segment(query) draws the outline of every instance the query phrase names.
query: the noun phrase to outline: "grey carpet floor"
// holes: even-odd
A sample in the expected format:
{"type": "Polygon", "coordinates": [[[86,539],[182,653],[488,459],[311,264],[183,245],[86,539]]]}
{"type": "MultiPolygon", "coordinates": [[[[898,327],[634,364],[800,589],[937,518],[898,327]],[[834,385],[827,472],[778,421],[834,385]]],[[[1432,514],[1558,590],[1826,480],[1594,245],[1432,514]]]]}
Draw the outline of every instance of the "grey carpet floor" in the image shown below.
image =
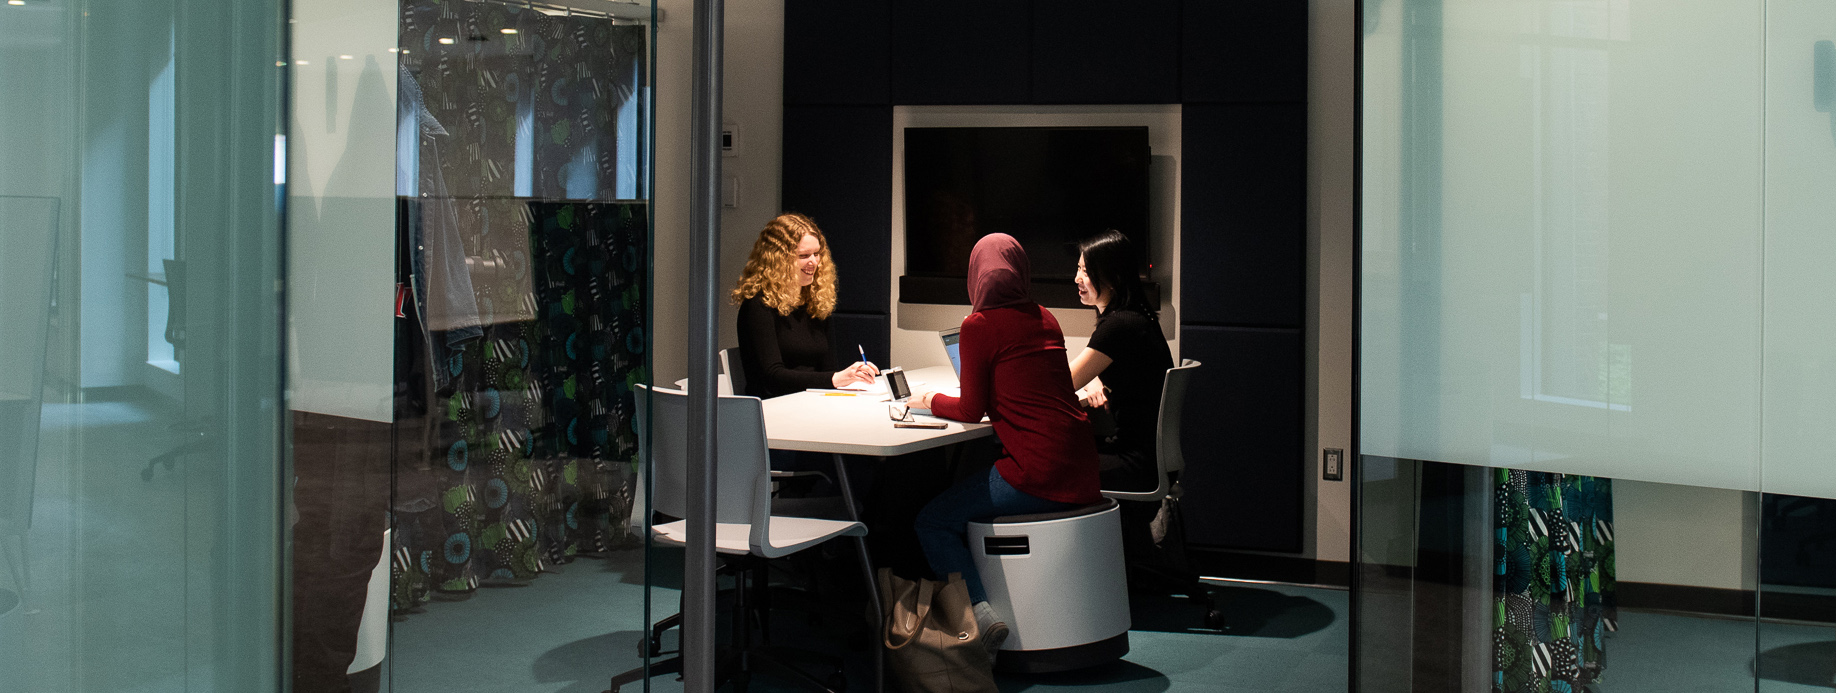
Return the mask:
{"type": "MultiPolygon", "coordinates": [[[[212,622],[207,596],[221,589],[202,568],[220,559],[187,509],[214,508],[213,484],[187,479],[208,471],[191,462],[141,478],[144,461],[176,444],[171,412],[124,402],[47,406],[37,483],[35,522],[25,548],[34,583],[24,616],[26,677],[8,679],[36,693],[143,691],[210,693],[212,622]]],[[[597,693],[611,675],[639,664],[638,644],[647,623],[642,551],[629,551],[576,562],[523,586],[484,588],[465,601],[434,603],[394,621],[384,689],[401,693],[468,692],[597,693]]],[[[1343,691],[1346,686],[1348,593],[1339,590],[1230,583],[1216,587],[1231,626],[1223,633],[1202,631],[1198,612],[1174,599],[1138,601],[1130,652],[1121,662],[1063,675],[1000,677],[1002,691],[1343,691]]],[[[1607,676],[1596,693],[1756,691],[1782,693],[1836,690],[1836,628],[1626,610],[1607,648],[1607,676]]],[[[829,632],[782,617],[781,639],[849,655],[851,682],[867,682],[864,650],[846,647],[858,631],[829,632]]],[[[652,617],[676,611],[677,590],[651,587],[652,617]]],[[[659,554],[652,566],[656,585],[680,584],[668,554],[659,554]]],[[[652,691],[680,690],[673,676],[653,678],[652,691]]],[[[756,690],[787,690],[760,678],[756,690]]]]}

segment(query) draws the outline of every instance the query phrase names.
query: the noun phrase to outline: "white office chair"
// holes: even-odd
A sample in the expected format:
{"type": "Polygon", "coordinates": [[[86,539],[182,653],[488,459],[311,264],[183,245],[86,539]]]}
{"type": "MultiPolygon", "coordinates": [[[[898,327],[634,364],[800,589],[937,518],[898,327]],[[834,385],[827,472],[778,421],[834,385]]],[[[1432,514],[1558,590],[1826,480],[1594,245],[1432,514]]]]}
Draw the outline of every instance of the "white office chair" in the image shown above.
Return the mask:
{"type": "Polygon", "coordinates": [[[1115,501],[1106,499],[1100,503],[1062,512],[998,517],[989,522],[969,522],[968,535],[972,556],[992,606],[1005,618],[1010,630],[995,664],[1002,672],[1041,673],[1080,669],[1113,661],[1128,653],[1130,618],[1119,509],[1115,501]]]}
{"type": "MultiPolygon", "coordinates": [[[[734,396],[717,398],[718,438],[717,442],[715,551],[738,559],[730,563],[741,584],[735,591],[735,649],[744,656],[721,658],[723,662],[736,662],[737,669],[717,672],[720,681],[747,677],[754,672],[766,673],[816,691],[840,693],[847,687],[839,669],[824,682],[781,662],[768,648],[752,644],[748,594],[763,587],[765,559],[787,556],[838,537],[863,537],[868,530],[860,522],[772,515],[766,437],[760,399],[734,396]],[[749,573],[755,584],[746,586],[749,573]]],[[[652,510],[674,517],[687,516],[688,396],[685,392],[637,386],[635,397],[640,448],[651,466],[653,479],[652,510]]],[[[686,519],[652,527],[657,542],[682,546],[686,542],[686,519]]],[[[869,594],[876,596],[864,543],[856,541],[869,594]]],[[[651,663],[649,676],[680,671],[680,659],[651,663]]],[[[611,690],[644,677],[643,668],[613,678],[611,690]]],[[[880,651],[875,648],[874,671],[881,670],[880,651]]]]}
{"type": "Polygon", "coordinates": [[[1182,440],[1183,409],[1187,396],[1189,381],[1201,362],[1188,359],[1166,372],[1159,408],[1156,443],[1157,487],[1151,491],[1126,491],[1104,490],[1102,495],[1118,501],[1164,502],[1167,516],[1167,540],[1162,542],[1169,550],[1170,565],[1140,562],[1130,564],[1137,574],[1157,578],[1187,596],[1204,610],[1204,623],[1208,628],[1221,630],[1224,626],[1222,612],[1217,608],[1196,572],[1192,571],[1184,554],[1185,534],[1179,503],[1181,494],[1178,479],[1184,467],[1182,440]]]}
{"type": "MultiPolygon", "coordinates": [[[[733,396],[740,393],[736,393],[733,389],[727,375],[723,374],[717,374],[716,379],[718,396],[733,396]]],[[[686,391],[688,388],[689,378],[681,378],[674,382],[676,389],[686,391]]]]}

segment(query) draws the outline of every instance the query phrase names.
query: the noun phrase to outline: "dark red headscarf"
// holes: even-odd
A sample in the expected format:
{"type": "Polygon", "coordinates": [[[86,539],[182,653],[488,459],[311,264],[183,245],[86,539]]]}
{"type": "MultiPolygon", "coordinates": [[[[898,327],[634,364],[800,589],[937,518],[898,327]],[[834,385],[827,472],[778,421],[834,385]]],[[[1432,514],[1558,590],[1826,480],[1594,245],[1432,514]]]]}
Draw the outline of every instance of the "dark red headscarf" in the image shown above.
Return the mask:
{"type": "Polygon", "coordinates": [[[974,246],[968,264],[968,290],[974,312],[995,308],[1033,303],[1030,294],[1030,263],[1022,246],[1008,234],[994,233],[981,238],[974,246]]]}

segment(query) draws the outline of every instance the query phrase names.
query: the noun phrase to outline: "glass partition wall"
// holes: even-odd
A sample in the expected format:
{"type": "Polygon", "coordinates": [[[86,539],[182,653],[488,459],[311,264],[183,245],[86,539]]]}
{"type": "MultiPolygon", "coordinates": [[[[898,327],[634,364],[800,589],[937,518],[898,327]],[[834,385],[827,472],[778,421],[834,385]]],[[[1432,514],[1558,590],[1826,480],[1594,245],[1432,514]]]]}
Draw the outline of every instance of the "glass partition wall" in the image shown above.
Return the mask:
{"type": "Polygon", "coordinates": [[[13,0],[0,9],[0,262],[0,525],[0,691],[269,691],[282,689],[285,506],[281,263],[283,243],[276,158],[283,129],[283,4],[234,0],[13,0]]]}
{"type": "Polygon", "coordinates": [[[651,24],[649,7],[623,3],[442,2],[427,0],[296,0],[293,4],[289,214],[295,494],[300,512],[293,573],[295,690],[329,690],[331,681],[348,679],[373,691],[602,690],[616,673],[645,665],[646,565],[633,394],[649,377],[651,24]]]}
{"type": "Polygon", "coordinates": [[[8,0],[0,15],[0,387],[0,691],[602,690],[612,675],[647,662],[638,644],[650,621],[632,391],[649,378],[652,9],[649,4],[331,0],[8,0]]]}
{"type": "Polygon", "coordinates": [[[1721,0],[1684,7],[1614,0],[1496,3],[1461,0],[1380,0],[1363,4],[1359,440],[1354,679],[1361,691],[1523,691],[1830,690],[1836,680],[1836,468],[1828,463],[1836,404],[1832,218],[1836,215],[1836,8],[1815,1],[1721,0]]]}

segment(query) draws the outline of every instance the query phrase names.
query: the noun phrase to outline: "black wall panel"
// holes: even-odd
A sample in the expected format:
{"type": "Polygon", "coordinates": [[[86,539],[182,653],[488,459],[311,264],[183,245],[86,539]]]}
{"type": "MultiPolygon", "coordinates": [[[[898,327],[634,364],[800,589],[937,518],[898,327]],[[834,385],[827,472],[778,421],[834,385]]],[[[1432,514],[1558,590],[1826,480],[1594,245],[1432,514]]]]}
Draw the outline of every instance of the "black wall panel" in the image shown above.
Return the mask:
{"type": "Polygon", "coordinates": [[[1308,3],[1289,0],[1253,2],[1220,2],[1216,0],[1186,0],[1181,21],[1181,50],[1182,102],[1302,101],[1306,99],[1308,56],[1308,3]]]}
{"type": "Polygon", "coordinates": [[[1213,547],[1291,552],[1300,552],[1306,451],[1303,445],[1303,339],[1300,330],[1186,326],[1181,327],[1181,357],[1204,363],[1194,374],[1184,414],[1183,451],[1187,469],[1182,477],[1182,502],[1189,542],[1213,547]]]}
{"type": "Polygon", "coordinates": [[[961,104],[1029,104],[1029,56],[1031,0],[893,0],[892,4],[891,83],[893,103],[907,105],[961,104]]]}
{"type": "Polygon", "coordinates": [[[1146,0],[1122,9],[1084,0],[786,0],[782,205],[814,217],[829,236],[841,277],[840,305],[830,327],[838,358],[853,359],[856,343],[881,364],[889,354],[892,105],[1182,103],[1182,356],[1203,361],[1186,415],[1185,517],[1191,542],[1210,547],[1298,552],[1302,542],[1305,475],[1311,468],[1303,436],[1305,255],[1307,4],[1297,2],[1235,3],[1188,0],[1146,0]]]}
{"type": "Polygon", "coordinates": [[[891,106],[786,106],[783,119],[782,209],[811,215],[827,236],[839,275],[839,312],[887,314],[890,304],[889,274],[892,147],[891,106]]]}
{"type": "Polygon", "coordinates": [[[785,7],[784,44],[784,101],[788,104],[882,105],[889,103],[889,66],[890,8],[885,2],[862,2],[858,0],[787,0],[785,7]]]}
{"type": "Polygon", "coordinates": [[[884,313],[844,313],[838,311],[830,316],[831,343],[836,355],[838,365],[844,365],[859,359],[861,351],[865,352],[869,360],[882,368],[890,367],[890,317],[884,313]]]}
{"type": "Polygon", "coordinates": [[[1065,104],[1176,103],[1179,98],[1179,0],[1140,0],[1124,5],[1096,0],[1053,0],[1036,4],[1033,24],[1032,85],[1033,104],[1065,104]]]}
{"type": "Polygon", "coordinates": [[[1306,219],[1306,104],[1187,104],[1183,107],[1181,206],[1182,276],[1182,324],[1299,327],[1304,316],[1306,219]]]}

